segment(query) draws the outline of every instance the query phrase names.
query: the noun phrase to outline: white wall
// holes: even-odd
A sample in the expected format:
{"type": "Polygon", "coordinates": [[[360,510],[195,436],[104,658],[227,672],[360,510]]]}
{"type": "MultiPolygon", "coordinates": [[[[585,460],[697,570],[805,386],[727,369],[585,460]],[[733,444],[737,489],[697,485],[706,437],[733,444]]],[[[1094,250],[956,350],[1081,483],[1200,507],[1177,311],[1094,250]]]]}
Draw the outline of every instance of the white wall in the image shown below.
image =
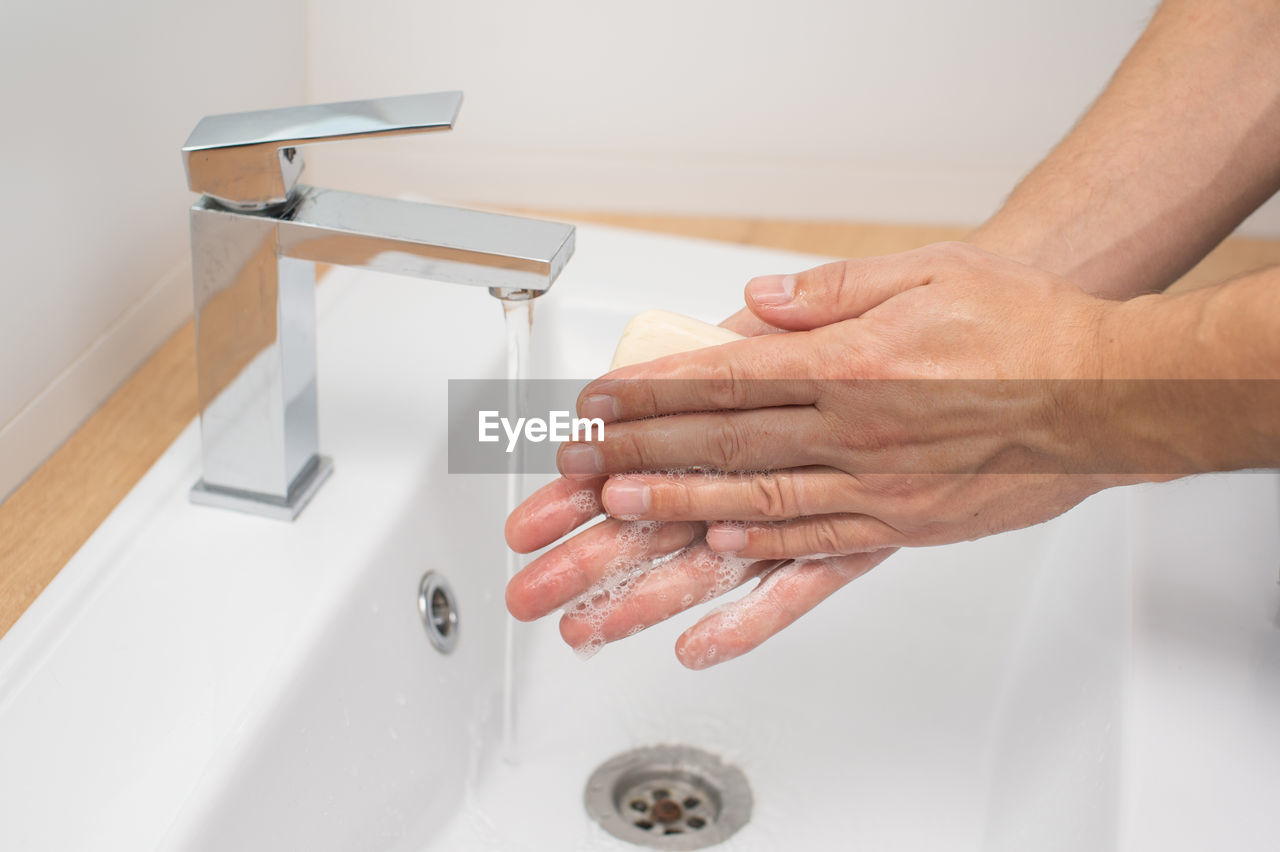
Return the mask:
{"type": "MultiPolygon", "coordinates": [[[[995,208],[1015,182],[1059,139],[1100,90],[1155,8],[1155,0],[748,0],[647,0],[639,4],[598,0],[367,0],[311,0],[311,95],[322,101],[447,88],[463,88],[468,96],[456,131],[427,138],[358,143],[315,152],[312,176],[345,188],[408,189],[444,198],[545,206],[820,218],[977,223],[995,208]]],[[[1272,207],[1270,233],[1280,233],[1280,208],[1272,207]]]]}
{"type": "Polygon", "coordinates": [[[185,208],[190,205],[179,150],[195,123],[203,114],[298,103],[305,97],[305,0],[190,2],[127,0],[63,2],[5,0],[0,5],[0,75],[5,115],[0,141],[0,252],[6,266],[0,281],[0,500],[6,496],[191,312],[185,208]]]}

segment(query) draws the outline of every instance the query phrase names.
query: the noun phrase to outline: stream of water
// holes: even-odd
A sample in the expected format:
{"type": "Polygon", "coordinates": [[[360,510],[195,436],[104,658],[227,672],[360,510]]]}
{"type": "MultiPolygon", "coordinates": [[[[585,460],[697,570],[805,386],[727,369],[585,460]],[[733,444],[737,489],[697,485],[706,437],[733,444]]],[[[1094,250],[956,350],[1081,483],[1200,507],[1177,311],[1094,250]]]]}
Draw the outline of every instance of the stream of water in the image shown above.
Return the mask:
{"type": "MultiPolygon", "coordinates": [[[[520,299],[503,299],[507,344],[507,417],[525,417],[528,404],[527,381],[529,377],[530,342],[533,319],[533,298],[520,299]]],[[[506,617],[505,622],[501,705],[502,727],[502,753],[508,763],[518,763],[518,745],[516,691],[518,679],[519,663],[516,633],[520,626],[514,618],[506,617]]],[[[523,445],[518,443],[515,451],[509,455],[507,483],[507,515],[517,507],[524,495],[525,457],[523,445]]],[[[524,557],[507,548],[506,573],[507,581],[523,567],[524,557]]]]}

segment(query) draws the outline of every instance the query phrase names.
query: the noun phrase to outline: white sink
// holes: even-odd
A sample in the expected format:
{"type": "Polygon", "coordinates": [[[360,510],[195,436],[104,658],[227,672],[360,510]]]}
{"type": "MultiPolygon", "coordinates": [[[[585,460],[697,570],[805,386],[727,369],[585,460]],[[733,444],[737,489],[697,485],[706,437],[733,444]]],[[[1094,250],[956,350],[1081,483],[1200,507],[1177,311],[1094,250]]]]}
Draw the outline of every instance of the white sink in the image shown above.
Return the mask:
{"type": "MultiPolygon", "coordinates": [[[[444,433],[446,379],[500,377],[505,365],[500,307],[480,290],[336,270],[319,289],[321,440],[337,471],[294,525],[189,505],[186,492],[198,475],[198,435],[189,427],[0,643],[0,849],[433,849],[558,850],[629,849],[586,818],[582,788],[597,763],[638,744],[685,743],[720,755],[746,772],[755,799],[752,819],[723,849],[1057,850],[1274,849],[1274,811],[1280,796],[1280,493],[1274,473],[1234,474],[1101,494],[1049,525],[962,545],[902,552],[751,655],[702,673],[681,669],[671,647],[689,615],[613,646],[583,664],[560,641],[553,621],[520,627],[519,741],[514,765],[499,758],[496,697],[502,665],[505,485],[500,476],[448,476],[444,433]],[[418,582],[427,569],[445,574],[457,594],[461,619],[458,650],[444,657],[429,644],[417,611],[418,582]]],[[[655,306],[716,320],[741,303],[741,286],[750,275],[807,267],[818,258],[582,227],[577,257],[536,311],[535,342],[542,374],[586,379],[602,370],[627,317],[655,306]]]]}

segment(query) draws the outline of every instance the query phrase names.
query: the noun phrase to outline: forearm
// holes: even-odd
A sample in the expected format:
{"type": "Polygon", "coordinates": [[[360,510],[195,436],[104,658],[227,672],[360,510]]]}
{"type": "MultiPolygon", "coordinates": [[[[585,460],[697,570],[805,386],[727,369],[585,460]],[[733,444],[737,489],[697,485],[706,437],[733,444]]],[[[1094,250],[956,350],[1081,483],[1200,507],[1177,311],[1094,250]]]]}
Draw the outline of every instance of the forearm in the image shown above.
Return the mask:
{"type": "Polygon", "coordinates": [[[1096,362],[1103,379],[1080,410],[1088,413],[1100,456],[1140,478],[1164,479],[1183,474],[1262,467],[1280,467],[1280,266],[1210,288],[1174,295],[1145,296],[1108,309],[1101,323],[1096,362]]]}
{"type": "Polygon", "coordinates": [[[1139,293],[1160,291],[1176,280],[1280,186],[1280,3],[1273,0],[1169,0],[1159,9],[1103,94],[1056,149],[1022,181],[999,212],[973,235],[972,241],[986,249],[1066,277],[1095,295],[1124,299],[1139,293]]]}

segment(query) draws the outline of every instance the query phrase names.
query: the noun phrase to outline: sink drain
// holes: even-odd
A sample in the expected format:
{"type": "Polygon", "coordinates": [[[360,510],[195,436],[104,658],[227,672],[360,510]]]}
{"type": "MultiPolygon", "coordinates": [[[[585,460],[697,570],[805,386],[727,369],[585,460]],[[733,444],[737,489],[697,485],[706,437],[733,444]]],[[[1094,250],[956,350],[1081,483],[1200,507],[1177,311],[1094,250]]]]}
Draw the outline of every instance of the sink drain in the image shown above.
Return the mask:
{"type": "Polygon", "coordinates": [[[664,745],[636,749],[616,756],[600,766],[588,780],[584,801],[589,815],[615,837],[639,845],[666,850],[693,850],[712,846],[730,837],[749,820],[752,806],[751,791],[744,773],[711,754],[693,747],[664,745]]]}
{"type": "Polygon", "coordinates": [[[431,644],[443,654],[450,654],[458,644],[458,613],[456,600],[449,584],[442,576],[433,571],[429,571],[421,578],[418,603],[420,613],[431,644]]]}

